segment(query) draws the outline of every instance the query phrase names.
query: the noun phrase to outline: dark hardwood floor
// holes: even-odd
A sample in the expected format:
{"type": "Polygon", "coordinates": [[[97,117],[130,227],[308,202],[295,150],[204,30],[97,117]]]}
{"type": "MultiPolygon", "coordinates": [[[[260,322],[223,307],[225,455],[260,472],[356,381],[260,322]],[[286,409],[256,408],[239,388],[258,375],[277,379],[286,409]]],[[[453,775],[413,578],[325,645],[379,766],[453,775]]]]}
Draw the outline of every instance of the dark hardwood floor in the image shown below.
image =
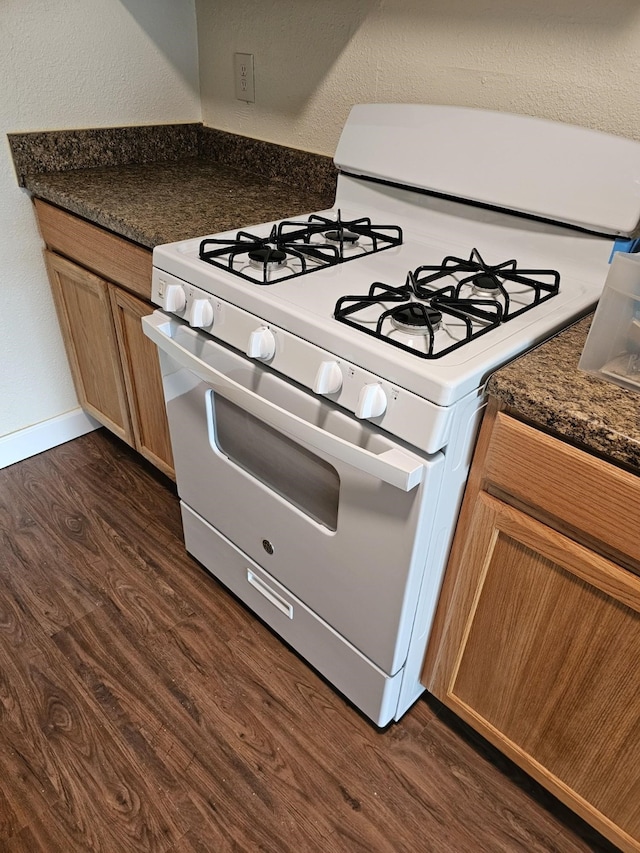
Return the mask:
{"type": "Polygon", "coordinates": [[[474,851],[554,851],[561,853],[614,849],[433,699],[420,700],[400,722],[380,733],[264,627],[183,551],[177,498],[172,486],[108,433],[101,430],[0,472],[0,851],[65,851],[220,853],[243,850],[276,853],[470,853],[474,851]]]}

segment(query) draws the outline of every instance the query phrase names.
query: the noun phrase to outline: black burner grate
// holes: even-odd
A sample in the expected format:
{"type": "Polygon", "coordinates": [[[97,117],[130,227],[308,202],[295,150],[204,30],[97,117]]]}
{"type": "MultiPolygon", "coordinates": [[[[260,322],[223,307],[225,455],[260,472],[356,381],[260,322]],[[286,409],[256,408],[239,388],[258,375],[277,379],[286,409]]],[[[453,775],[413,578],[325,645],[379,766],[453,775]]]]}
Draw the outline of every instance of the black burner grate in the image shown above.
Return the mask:
{"type": "Polygon", "coordinates": [[[368,217],[345,221],[338,210],[336,220],[313,214],[304,221],[286,220],[274,225],[268,237],[260,237],[245,231],[240,231],[232,238],[207,238],[201,241],[199,249],[200,259],[256,284],[269,285],[402,244],[402,230],[398,226],[374,225],[368,217]]]}
{"type": "Polygon", "coordinates": [[[496,265],[487,265],[475,247],[467,260],[447,255],[439,266],[423,265],[408,274],[404,287],[395,287],[379,282],[373,283],[366,294],[342,296],[336,304],[334,314],[337,320],[424,359],[439,358],[496,328],[551,298],[559,292],[560,274],[553,270],[518,269],[515,259],[496,265]],[[388,320],[395,329],[420,328],[425,337],[425,350],[420,350],[386,333],[388,320]],[[460,320],[462,331],[457,339],[436,347],[436,333],[440,325],[439,318],[460,320]],[[378,304],[382,307],[375,326],[365,324],[360,315],[378,304]],[[521,286],[526,294],[525,304],[514,305],[513,292],[509,291],[509,284],[521,286]],[[455,281],[440,287],[432,287],[452,277],[455,281]],[[396,302],[389,309],[383,305],[396,302]]]}

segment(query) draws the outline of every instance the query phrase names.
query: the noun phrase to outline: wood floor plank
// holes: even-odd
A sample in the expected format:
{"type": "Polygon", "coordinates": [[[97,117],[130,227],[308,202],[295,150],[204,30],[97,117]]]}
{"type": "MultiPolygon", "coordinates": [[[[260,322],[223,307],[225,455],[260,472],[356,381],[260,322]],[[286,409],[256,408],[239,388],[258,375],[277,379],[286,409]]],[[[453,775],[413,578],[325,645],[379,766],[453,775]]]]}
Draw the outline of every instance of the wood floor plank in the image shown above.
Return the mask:
{"type": "Polygon", "coordinates": [[[39,656],[39,647],[35,642],[35,636],[43,631],[33,618],[24,618],[28,610],[26,603],[22,601],[21,596],[9,587],[4,579],[0,578],[0,641],[4,643],[7,654],[18,655],[25,660],[39,656]]]}
{"type": "Polygon", "coordinates": [[[379,732],[184,552],[176,488],[122,444],[101,430],[0,472],[0,850],[21,853],[164,851],[168,853],[353,853],[579,853],[612,851],[608,844],[434,700],[419,701],[400,722],[379,732]]]}
{"type": "Polygon", "coordinates": [[[48,807],[56,818],[51,820],[51,826],[60,828],[64,838],[74,838],[74,844],[90,850],[165,850],[185,832],[178,817],[148,784],[145,774],[118,740],[112,736],[106,720],[97,721],[89,705],[74,683],[60,667],[52,668],[43,657],[26,663],[2,656],[3,681],[0,708],[4,736],[10,746],[28,760],[29,767],[41,788],[54,791],[58,795],[48,807]]]}
{"type": "Polygon", "coordinates": [[[0,772],[2,780],[11,780],[11,785],[0,785],[0,850],[13,837],[29,827],[34,814],[46,812],[48,804],[54,801],[57,795],[53,789],[49,789],[49,797],[47,798],[47,789],[42,788],[24,758],[10,743],[3,730],[0,734],[0,772]]]}
{"type": "MultiPolygon", "coordinates": [[[[270,835],[272,824],[283,817],[278,813],[283,809],[288,820],[291,803],[284,797],[281,802],[273,792],[277,780],[246,759],[246,753],[254,748],[243,741],[243,733],[231,735],[228,721],[210,684],[186,683],[167,670],[166,666],[148,658],[146,649],[136,645],[136,638],[124,637],[123,632],[113,641],[115,624],[106,624],[107,617],[118,618],[105,609],[76,623],[56,637],[62,651],[92,691],[99,685],[107,685],[109,696],[115,698],[119,719],[132,721],[146,732],[157,735],[155,747],[160,750],[163,761],[185,780],[188,796],[201,813],[227,833],[229,843],[247,843],[249,848],[274,842],[270,835]],[[250,804],[252,818],[248,821],[243,804],[250,804]]],[[[233,695],[233,670],[218,679],[226,697],[233,695]]],[[[282,846],[284,839],[276,840],[282,851],[297,850],[309,840],[298,832],[298,841],[282,846]]],[[[103,708],[116,723],[114,706],[103,708]]]]}
{"type": "Polygon", "coordinates": [[[0,566],[0,583],[5,591],[10,591],[14,601],[23,609],[30,612],[43,631],[52,634],[86,613],[100,606],[104,600],[98,588],[85,573],[80,573],[51,542],[49,554],[42,554],[38,546],[38,538],[22,531],[12,536],[12,548],[3,548],[4,557],[0,566]]]}
{"type": "MultiPolygon", "coordinates": [[[[108,522],[111,514],[109,504],[105,503],[104,512],[97,512],[90,501],[84,501],[74,482],[48,482],[45,490],[35,484],[42,482],[33,473],[33,466],[21,482],[16,478],[11,485],[15,501],[27,506],[37,522],[37,529],[50,537],[49,551],[54,553],[54,563],[59,569],[51,579],[58,575],[58,583],[52,588],[59,591],[65,586],[76,591],[81,587],[72,567],[81,565],[85,577],[84,590],[90,605],[97,605],[106,595],[146,633],[165,629],[193,611],[156,569],[156,559],[163,559],[162,546],[158,546],[155,555],[142,551],[130,542],[129,535],[135,535],[136,528],[129,518],[128,532],[116,529],[108,522]]],[[[29,558],[29,546],[25,544],[27,536],[17,530],[13,535],[14,548],[21,546],[25,561],[29,558]]],[[[36,572],[39,557],[30,560],[30,567],[36,572]]]]}
{"type": "Polygon", "coordinates": [[[5,840],[2,847],[3,853],[63,853],[51,844],[51,840],[47,839],[47,849],[43,847],[35,837],[30,827],[28,825],[18,833],[5,840]]]}
{"type": "MultiPolygon", "coordinates": [[[[86,501],[95,496],[98,503],[120,509],[135,522],[145,524],[155,524],[158,530],[171,537],[182,539],[181,519],[175,484],[116,438],[102,430],[84,437],[90,444],[89,460],[79,465],[73,465],[74,478],[81,487],[86,501]]],[[[47,464],[54,466],[61,476],[67,478],[69,470],[69,453],[77,454],[67,444],[48,453],[47,464]],[[61,448],[67,448],[66,454],[61,448]]]]}

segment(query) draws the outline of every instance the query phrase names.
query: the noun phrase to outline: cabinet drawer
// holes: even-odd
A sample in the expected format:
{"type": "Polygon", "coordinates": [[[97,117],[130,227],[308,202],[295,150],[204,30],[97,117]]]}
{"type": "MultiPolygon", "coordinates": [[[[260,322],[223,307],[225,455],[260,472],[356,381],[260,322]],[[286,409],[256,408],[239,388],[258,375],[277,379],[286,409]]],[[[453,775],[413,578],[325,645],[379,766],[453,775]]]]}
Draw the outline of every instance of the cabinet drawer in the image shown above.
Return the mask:
{"type": "Polygon", "coordinates": [[[47,247],[77,262],[97,274],[124,287],[147,300],[151,300],[152,252],[106,230],[40,200],[36,199],[34,203],[41,233],[47,247]]]}
{"type": "Polygon", "coordinates": [[[482,487],[508,500],[512,498],[540,512],[544,519],[559,529],[568,531],[577,538],[591,544],[599,542],[606,552],[625,556],[624,562],[640,572],[640,539],[638,532],[640,497],[640,477],[628,472],[533,428],[499,411],[496,417],[485,459],[482,487]]]}

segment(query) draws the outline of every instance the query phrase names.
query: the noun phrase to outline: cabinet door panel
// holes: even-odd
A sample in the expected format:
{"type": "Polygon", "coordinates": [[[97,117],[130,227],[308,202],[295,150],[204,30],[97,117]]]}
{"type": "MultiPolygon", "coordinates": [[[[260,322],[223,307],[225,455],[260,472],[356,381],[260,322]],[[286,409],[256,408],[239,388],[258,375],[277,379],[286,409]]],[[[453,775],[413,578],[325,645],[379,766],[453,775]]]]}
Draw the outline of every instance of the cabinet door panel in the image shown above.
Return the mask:
{"type": "Polygon", "coordinates": [[[116,330],[122,358],[136,448],[150,461],[166,474],[174,479],[173,462],[157,348],[142,332],[141,317],[152,312],[151,306],[114,286],[110,286],[110,297],[116,322],[116,330]]]}
{"type": "Polygon", "coordinates": [[[107,283],[103,280],[80,267],[53,253],[46,251],[45,257],[64,341],[79,401],[83,408],[129,444],[134,444],[129,417],[122,372],[107,283]]]}
{"type": "Polygon", "coordinates": [[[639,849],[640,829],[640,619],[640,579],[505,504],[481,493],[477,500],[462,559],[480,566],[476,589],[463,626],[457,656],[448,682],[446,702],[587,818],[620,843],[620,826],[630,849],[639,849]]]}

